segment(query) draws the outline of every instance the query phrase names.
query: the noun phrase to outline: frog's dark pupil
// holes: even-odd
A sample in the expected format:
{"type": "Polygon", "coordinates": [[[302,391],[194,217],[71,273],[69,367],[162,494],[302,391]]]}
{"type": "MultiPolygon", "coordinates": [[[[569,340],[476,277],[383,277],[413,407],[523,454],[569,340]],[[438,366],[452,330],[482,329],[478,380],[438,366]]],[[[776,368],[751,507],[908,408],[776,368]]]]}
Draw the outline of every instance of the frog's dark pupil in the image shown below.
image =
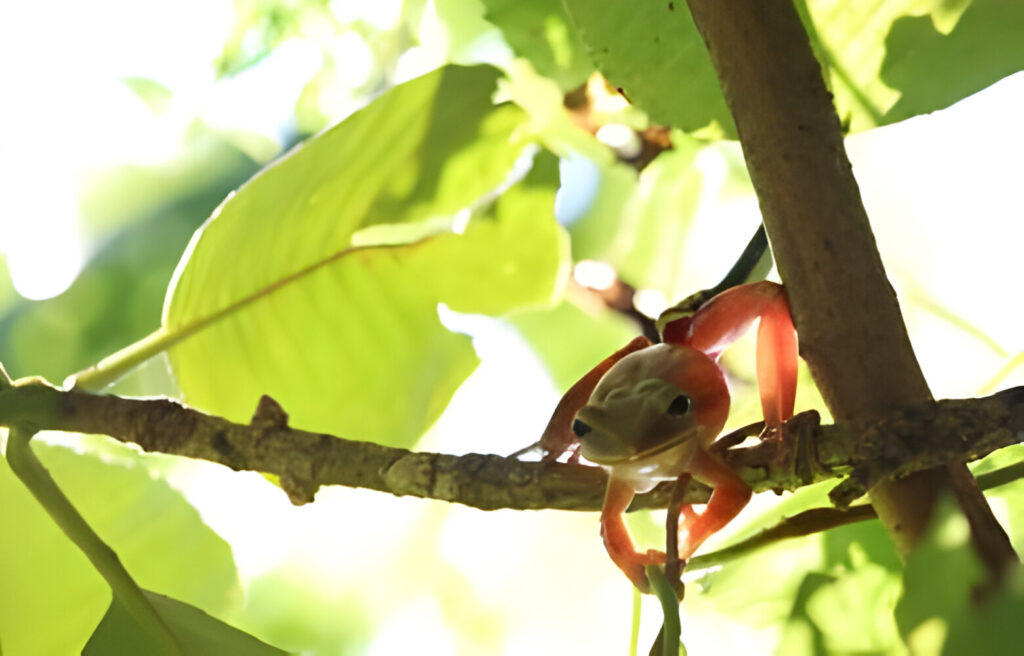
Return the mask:
{"type": "Polygon", "coordinates": [[[685,395],[680,395],[674,398],[667,410],[667,413],[671,415],[677,416],[686,414],[690,408],[690,398],[685,395]]]}
{"type": "Polygon", "coordinates": [[[581,438],[590,432],[591,432],[592,428],[588,425],[576,418],[573,423],[572,428],[573,432],[576,436],[581,438]]]}

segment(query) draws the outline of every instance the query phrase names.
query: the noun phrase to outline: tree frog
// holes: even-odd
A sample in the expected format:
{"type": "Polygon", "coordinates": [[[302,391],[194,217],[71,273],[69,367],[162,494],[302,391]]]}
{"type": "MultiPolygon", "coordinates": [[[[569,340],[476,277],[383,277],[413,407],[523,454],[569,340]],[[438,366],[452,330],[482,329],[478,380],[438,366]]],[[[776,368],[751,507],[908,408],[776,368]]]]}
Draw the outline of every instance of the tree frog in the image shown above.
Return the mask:
{"type": "Polygon", "coordinates": [[[599,364],[565,393],[540,440],[549,460],[578,447],[578,455],[607,469],[609,478],[600,521],[603,540],[611,559],[641,591],[649,591],[643,566],[663,563],[666,555],[656,550],[638,553],[622,517],[636,493],[650,491],[659,481],[673,480],[685,471],[714,489],[705,510],[699,514],[689,506],[683,506],[679,545],[679,559],[687,560],[707,538],[730,522],[750,500],[751,488],[716,455],[709,450],[727,420],[731,398],[718,358],[756,319],[760,319],[757,340],[757,377],[766,431],[774,431],[793,414],[797,374],[797,341],[784,288],[773,282],[763,281],[732,287],[709,300],[691,315],[669,322],[662,332],[664,343],[654,344],[640,336],[599,364]]]}

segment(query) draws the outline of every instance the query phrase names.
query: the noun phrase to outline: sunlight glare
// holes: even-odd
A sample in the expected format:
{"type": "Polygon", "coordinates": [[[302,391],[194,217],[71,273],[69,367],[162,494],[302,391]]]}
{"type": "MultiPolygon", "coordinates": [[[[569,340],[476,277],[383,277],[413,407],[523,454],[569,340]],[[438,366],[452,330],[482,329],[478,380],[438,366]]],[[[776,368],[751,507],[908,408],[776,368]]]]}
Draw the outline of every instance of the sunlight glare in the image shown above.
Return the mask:
{"type": "Polygon", "coordinates": [[[294,40],[280,45],[259,62],[228,79],[222,81],[212,89],[202,115],[208,124],[228,134],[258,135],[270,143],[252,139],[235,139],[234,143],[243,149],[257,161],[265,162],[278,152],[293,128],[290,124],[294,106],[307,83],[321,67],[322,57],[319,46],[310,41],[294,40]]]}
{"type": "Polygon", "coordinates": [[[657,289],[641,289],[634,294],[633,301],[635,308],[645,315],[651,318],[656,318],[669,307],[669,303],[662,291],[657,289]]]}
{"type": "Polygon", "coordinates": [[[371,2],[361,2],[357,0],[331,0],[329,5],[331,11],[340,22],[353,22],[360,19],[378,30],[390,30],[397,26],[402,16],[403,0],[375,0],[371,2]]]}
{"type": "Polygon", "coordinates": [[[438,312],[442,324],[450,330],[472,336],[474,349],[481,361],[478,367],[458,389],[448,407],[421,442],[420,448],[455,453],[477,452],[510,453],[522,447],[540,435],[559,396],[546,366],[517,330],[503,321],[486,316],[458,313],[439,303],[438,312]],[[510,411],[509,399],[510,387],[515,393],[514,411],[510,411]]]}
{"type": "Polygon", "coordinates": [[[47,171],[43,162],[33,163],[29,157],[21,157],[17,163],[12,161],[14,153],[1,153],[0,158],[0,180],[19,180],[18,184],[5,185],[5,193],[0,194],[0,250],[6,257],[11,280],[17,292],[26,299],[41,300],[58,295],[71,286],[84,264],[85,256],[79,228],[79,215],[71,181],[61,178],[60,171],[47,171]]]}
{"type": "Polygon", "coordinates": [[[374,54],[364,38],[359,33],[350,31],[341,34],[333,40],[328,49],[335,62],[335,69],[334,76],[338,84],[346,88],[358,88],[367,82],[373,70],[375,63],[374,54]]]}
{"type": "Polygon", "coordinates": [[[622,159],[634,159],[642,153],[642,143],[638,134],[630,126],[617,123],[608,123],[600,127],[595,134],[596,138],[616,151],[622,159]]]}
{"type": "Polygon", "coordinates": [[[914,347],[933,392],[939,397],[971,395],[1006,364],[1007,357],[992,350],[990,343],[1011,354],[1024,350],[1024,307],[999,290],[1019,276],[1020,244],[1024,242],[1024,198],[1020,181],[1019,153],[1024,147],[1024,128],[1018,118],[1024,110],[1024,73],[1017,73],[943,110],[849,137],[847,146],[884,262],[903,304],[914,347]]]}
{"type": "Polygon", "coordinates": [[[592,260],[582,260],[577,262],[573,269],[573,277],[577,283],[585,287],[597,290],[604,290],[608,289],[615,283],[617,276],[615,269],[607,262],[592,260]]]}
{"type": "Polygon", "coordinates": [[[366,652],[367,656],[390,656],[397,654],[429,653],[443,655],[456,653],[456,637],[446,622],[437,599],[423,596],[410,601],[399,607],[387,617],[376,633],[372,642],[366,652]]]}

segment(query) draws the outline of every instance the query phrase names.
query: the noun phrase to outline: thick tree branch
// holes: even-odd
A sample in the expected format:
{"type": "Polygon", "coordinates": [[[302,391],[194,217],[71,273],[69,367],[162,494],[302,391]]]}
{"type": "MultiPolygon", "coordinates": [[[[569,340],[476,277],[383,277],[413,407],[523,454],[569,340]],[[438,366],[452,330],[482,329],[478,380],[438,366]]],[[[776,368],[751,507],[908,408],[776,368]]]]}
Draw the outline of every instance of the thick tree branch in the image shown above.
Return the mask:
{"type": "MultiPolygon", "coordinates": [[[[276,475],[294,503],[310,502],[321,485],[343,485],[459,503],[483,509],[554,509],[595,511],[601,508],[606,476],[598,467],[554,463],[526,462],[496,455],[420,453],[290,428],[282,408],[267,396],[262,399],[250,425],[236,424],[166,399],[135,399],[60,390],[38,382],[0,388],[0,426],[25,425],[36,429],[105,434],[146,450],[207,460],[238,470],[252,470],[276,475]]],[[[819,426],[816,413],[803,413],[787,424],[779,440],[725,449],[723,456],[755,490],[794,490],[811,483],[850,474],[850,478],[837,488],[836,500],[845,505],[877,481],[889,476],[901,476],[943,463],[973,460],[1004,446],[1024,441],[1024,388],[1015,388],[981,399],[951,400],[915,406],[877,421],[837,426],[819,426]]],[[[664,484],[647,494],[638,496],[633,508],[666,507],[672,484],[664,484]]],[[[687,504],[707,501],[708,488],[691,481],[684,496],[687,504]]]]}
{"type": "MultiPolygon", "coordinates": [[[[908,339],[897,300],[885,273],[845,149],[839,120],[803,26],[791,0],[688,0],[696,25],[703,36],[736,126],[779,270],[788,291],[804,357],[835,419],[844,424],[886,415],[899,408],[925,404],[932,398],[908,339]]],[[[976,546],[993,576],[998,577],[1017,557],[963,464],[955,463],[898,480],[872,481],[871,501],[900,551],[908,553],[923,532],[940,489],[953,488],[971,525],[976,546]]]]}

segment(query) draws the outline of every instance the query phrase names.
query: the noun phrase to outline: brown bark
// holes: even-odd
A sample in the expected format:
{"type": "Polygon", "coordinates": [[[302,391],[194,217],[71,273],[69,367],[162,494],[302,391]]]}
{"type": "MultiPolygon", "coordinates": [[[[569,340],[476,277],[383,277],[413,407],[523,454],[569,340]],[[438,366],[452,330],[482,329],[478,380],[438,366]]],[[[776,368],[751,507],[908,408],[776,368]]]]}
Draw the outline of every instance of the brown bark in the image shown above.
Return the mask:
{"type": "MultiPolygon", "coordinates": [[[[294,503],[310,502],[321,485],[344,485],[464,504],[479,508],[550,509],[591,511],[600,510],[607,478],[601,467],[525,461],[487,454],[454,455],[417,452],[291,428],[284,410],[268,397],[263,397],[250,424],[237,424],[166,399],[136,399],[59,390],[40,382],[6,386],[0,374],[0,426],[24,426],[32,429],[105,434],[150,451],[208,460],[238,470],[253,470],[276,475],[294,503]]],[[[980,399],[948,400],[911,407],[872,422],[847,425],[819,425],[815,412],[804,413],[785,424],[778,439],[724,450],[721,457],[755,490],[794,490],[815,482],[847,476],[830,496],[842,508],[878,481],[893,475],[904,475],[945,462],[974,460],[1005,446],[1024,441],[1024,390],[1023,386],[980,399]]],[[[665,507],[673,484],[666,483],[635,499],[631,509],[665,507]]],[[[709,488],[692,480],[685,488],[684,503],[707,503],[709,488]]],[[[1001,470],[993,486],[1024,475],[1024,466],[1001,470]]],[[[719,444],[744,441],[726,436],[719,444]]]]}
{"type": "MultiPolygon", "coordinates": [[[[788,290],[801,345],[801,352],[837,422],[852,422],[880,416],[904,406],[931,401],[931,395],[911,347],[894,292],[887,279],[843,143],[840,124],[804,28],[790,0],[688,0],[694,19],[705,41],[737,129],[781,277],[788,290]]],[[[870,499],[901,553],[907,553],[921,536],[938,495],[944,488],[954,489],[984,547],[979,551],[993,575],[999,575],[1017,558],[979,491],[966,480],[971,474],[959,463],[880,483],[870,490],[870,499]]]]}

